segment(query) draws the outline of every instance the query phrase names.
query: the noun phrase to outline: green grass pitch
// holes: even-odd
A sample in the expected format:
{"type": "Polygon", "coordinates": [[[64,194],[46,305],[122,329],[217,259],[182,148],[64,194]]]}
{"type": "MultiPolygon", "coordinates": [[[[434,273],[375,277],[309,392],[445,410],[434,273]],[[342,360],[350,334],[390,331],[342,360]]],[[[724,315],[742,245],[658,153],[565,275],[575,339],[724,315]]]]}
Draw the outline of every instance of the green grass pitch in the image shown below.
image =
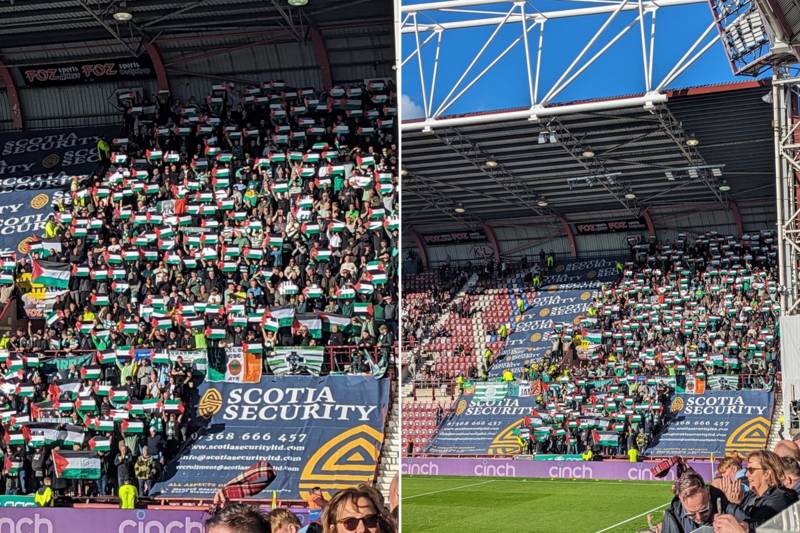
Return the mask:
{"type": "Polygon", "coordinates": [[[630,533],[643,530],[647,526],[646,512],[658,507],[652,514],[658,523],[665,505],[671,501],[671,482],[582,480],[549,480],[545,479],[425,476],[413,476],[403,475],[402,480],[402,532],[417,532],[466,533],[476,531],[490,531],[496,533],[542,532],[553,533],[591,533],[603,530],[615,533],[630,533]],[[610,529],[606,529],[641,514],[642,516],[610,529]]]}

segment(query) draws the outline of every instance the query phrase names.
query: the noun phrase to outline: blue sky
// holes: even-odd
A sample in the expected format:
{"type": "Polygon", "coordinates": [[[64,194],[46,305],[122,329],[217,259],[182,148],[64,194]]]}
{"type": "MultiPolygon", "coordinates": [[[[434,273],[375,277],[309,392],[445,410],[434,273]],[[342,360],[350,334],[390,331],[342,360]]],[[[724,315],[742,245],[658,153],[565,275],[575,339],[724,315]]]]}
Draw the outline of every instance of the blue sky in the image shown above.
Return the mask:
{"type": "MultiPolygon", "coordinates": [[[[637,24],[567,88],[552,101],[561,102],[645,92],[641,49],[641,34],[637,24]]],[[[524,64],[524,49],[521,42],[485,76],[443,114],[447,115],[528,106],[530,101],[524,64]]],[[[713,17],[707,3],[664,8],[657,11],[653,82],[656,86],[711,22],[713,17]]],[[[539,97],[544,95],[608,16],[604,14],[574,18],[554,20],[546,22],[539,97]]],[[[486,27],[445,31],[442,45],[434,111],[493,30],[492,26],[486,27]]],[[[670,85],[669,89],[747,80],[751,78],[734,76],[722,46],[719,42],[670,85]]],[[[422,98],[417,63],[415,59],[408,62],[402,71],[403,114],[406,119],[421,115],[422,98]]],[[[503,28],[471,72],[478,73],[521,33],[519,22],[503,28]]],[[[629,11],[619,15],[576,68],[580,66],[634,18],[639,12],[629,11]]],[[[591,0],[597,3],[581,3],[564,0],[531,1],[526,6],[527,12],[560,10],[599,5],[604,0],[591,0]]],[[[422,51],[426,64],[426,84],[429,88],[435,49],[435,39],[422,51]]],[[[413,33],[402,36],[403,59],[415,49],[413,33]]],[[[535,67],[535,47],[538,41],[538,29],[529,33],[532,61],[535,67]]],[[[509,10],[508,2],[474,8],[492,11],[509,10]]],[[[435,21],[457,20],[465,15],[435,14],[435,21]]],[[[419,23],[434,21],[428,14],[420,13],[419,23]]],[[[404,0],[404,5],[419,4],[421,0],[404,0]]],[[[645,26],[649,29],[650,15],[645,26]]]]}

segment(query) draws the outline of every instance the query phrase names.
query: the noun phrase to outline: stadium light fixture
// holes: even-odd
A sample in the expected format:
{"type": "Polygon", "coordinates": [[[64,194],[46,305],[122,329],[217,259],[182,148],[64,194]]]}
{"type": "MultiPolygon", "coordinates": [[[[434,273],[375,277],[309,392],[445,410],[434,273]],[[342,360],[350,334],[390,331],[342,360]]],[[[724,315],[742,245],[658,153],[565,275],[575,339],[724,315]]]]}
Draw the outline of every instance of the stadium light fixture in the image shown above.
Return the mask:
{"type": "Polygon", "coordinates": [[[303,7],[307,5],[308,4],[308,0],[288,0],[288,4],[293,7],[303,7]]]}
{"type": "Polygon", "coordinates": [[[686,141],[686,145],[690,147],[695,147],[699,145],[700,143],[699,139],[697,139],[693,133],[690,133],[686,141]]]}
{"type": "Polygon", "coordinates": [[[693,167],[688,169],[688,173],[689,177],[695,179],[699,177],[698,169],[693,167]]]}
{"type": "Polygon", "coordinates": [[[549,137],[549,142],[554,144],[558,142],[558,138],[555,132],[550,132],[549,137]]]}
{"type": "Polygon", "coordinates": [[[541,207],[546,207],[550,204],[549,203],[548,201],[544,199],[540,199],[537,203],[538,206],[541,207]]]}
{"type": "Polygon", "coordinates": [[[408,172],[404,167],[400,172],[401,176],[405,176],[409,173],[408,172]]]}
{"type": "Polygon", "coordinates": [[[711,170],[713,176],[716,177],[721,177],[722,175],[722,168],[718,167],[712,167],[711,170]]]}
{"type": "Polygon", "coordinates": [[[723,179],[720,183],[718,189],[722,192],[727,192],[731,190],[731,186],[728,184],[727,180],[723,179]]]}
{"type": "Polygon", "coordinates": [[[665,175],[668,181],[675,181],[675,177],[672,171],[667,171],[666,170],[665,175]]]}
{"type": "Polygon", "coordinates": [[[596,156],[595,152],[590,149],[587,149],[582,152],[582,156],[585,158],[592,158],[596,156]]]}
{"type": "Polygon", "coordinates": [[[462,214],[466,211],[463,205],[460,201],[454,209],[454,212],[458,214],[462,214]]]}
{"type": "Polygon", "coordinates": [[[498,166],[498,162],[492,157],[491,157],[486,160],[485,165],[486,167],[491,168],[495,168],[498,166]]]}
{"type": "Polygon", "coordinates": [[[538,138],[538,144],[545,144],[547,141],[547,137],[545,133],[546,132],[540,132],[538,138]]]}
{"type": "Polygon", "coordinates": [[[129,22],[134,17],[131,13],[123,9],[123,10],[118,11],[112,15],[114,19],[118,22],[129,22]]]}
{"type": "Polygon", "coordinates": [[[629,191],[625,193],[624,197],[628,200],[632,200],[636,198],[636,194],[631,191],[629,191]]]}

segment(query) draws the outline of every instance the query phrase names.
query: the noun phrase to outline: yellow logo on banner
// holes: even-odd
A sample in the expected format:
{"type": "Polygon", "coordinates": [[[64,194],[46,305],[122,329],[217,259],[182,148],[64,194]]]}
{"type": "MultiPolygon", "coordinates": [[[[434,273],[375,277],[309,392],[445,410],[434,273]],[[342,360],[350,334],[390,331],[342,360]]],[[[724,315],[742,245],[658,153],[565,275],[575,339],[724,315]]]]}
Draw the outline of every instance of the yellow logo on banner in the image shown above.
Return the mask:
{"type": "Polygon", "coordinates": [[[672,413],[676,413],[680,411],[684,408],[685,404],[683,399],[679,396],[678,396],[672,401],[670,409],[672,413]]]}
{"type": "MultiPolygon", "coordinates": [[[[466,410],[467,406],[467,401],[462,399],[458,402],[456,406],[455,413],[457,415],[461,415],[466,410]]],[[[474,386],[473,388],[473,393],[474,391],[474,386]]]]}
{"type": "Polygon", "coordinates": [[[54,153],[49,154],[43,158],[41,163],[43,167],[48,169],[53,168],[58,165],[61,161],[61,155],[54,153]]]}
{"type": "Polygon", "coordinates": [[[302,471],[298,488],[301,497],[305,499],[309,496],[311,488],[318,486],[329,496],[339,490],[370,481],[373,477],[380,447],[384,437],[383,433],[365,424],[347,430],[332,438],[318,449],[305,465],[302,471]]]}
{"type": "Polygon", "coordinates": [[[550,315],[550,309],[548,308],[542,308],[539,312],[539,316],[544,318],[550,315]]]}
{"type": "Polygon", "coordinates": [[[585,301],[591,298],[591,292],[587,291],[585,291],[581,293],[580,298],[583,301],[585,301]]]}
{"type": "Polygon", "coordinates": [[[490,455],[505,455],[518,453],[520,448],[516,437],[512,433],[513,429],[517,428],[524,419],[521,418],[510,424],[496,435],[486,452],[490,455]]]}
{"type": "Polygon", "coordinates": [[[40,209],[48,205],[49,201],[48,194],[40,193],[33,197],[30,204],[33,209],[40,209]]]}
{"type": "Polygon", "coordinates": [[[222,395],[217,389],[210,387],[202,396],[199,402],[198,410],[201,416],[205,418],[210,418],[216,414],[221,409],[223,402],[222,395]]]}
{"type": "Polygon", "coordinates": [[[532,334],[530,338],[531,341],[533,342],[537,342],[541,340],[542,338],[542,334],[539,332],[535,332],[537,333],[532,334]]]}
{"type": "Polygon", "coordinates": [[[24,254],[28,254],[30,251],[30,245],[34,238],[32,235],[21,240],[18,244],[17,249],[20,253],[24,254]]]}
{"type": "Polygon", "coordinates": [[[766,448],[770,426],[770,421],[763,417],[756,417],[744,423],[735,429],[729,436],[726,442],[726,454],[731,454],[735,452],[746,453],[766,448]]]}

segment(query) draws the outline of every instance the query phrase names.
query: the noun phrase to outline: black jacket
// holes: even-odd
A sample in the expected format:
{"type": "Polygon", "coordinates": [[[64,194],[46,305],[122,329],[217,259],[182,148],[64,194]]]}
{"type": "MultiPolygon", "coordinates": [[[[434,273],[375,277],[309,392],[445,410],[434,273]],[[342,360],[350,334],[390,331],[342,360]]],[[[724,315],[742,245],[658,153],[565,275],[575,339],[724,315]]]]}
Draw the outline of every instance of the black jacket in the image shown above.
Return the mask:
{"type": "Polygon", "coordinates": [[[723,493],[718,489],[714,487],[709,487],[710,493],[709,507],[710,511],[705,521],[701,523],[696,522],[685,514],[682,504],[677,496],[673,500],[664,514],[661,533],[689,533],[704,525],[712,525],[714,517],[717,513],[717,499],[721,499],[722,509],[726,512],[733,513],[735,506],[729,503],[723,493]]]}
{"type": "Polygon", "coordinates": [[[759,498],[752,490],[746,494],[743,500],[740,504],[735,506],[733,513],[738,520],[748,522],[750,531],[754,532],[756,527],[760,525],[790,506],[798,500],[798,495],[794,491],[785,489],[781,487],[774,487],[769,489],[759,498]]]}

